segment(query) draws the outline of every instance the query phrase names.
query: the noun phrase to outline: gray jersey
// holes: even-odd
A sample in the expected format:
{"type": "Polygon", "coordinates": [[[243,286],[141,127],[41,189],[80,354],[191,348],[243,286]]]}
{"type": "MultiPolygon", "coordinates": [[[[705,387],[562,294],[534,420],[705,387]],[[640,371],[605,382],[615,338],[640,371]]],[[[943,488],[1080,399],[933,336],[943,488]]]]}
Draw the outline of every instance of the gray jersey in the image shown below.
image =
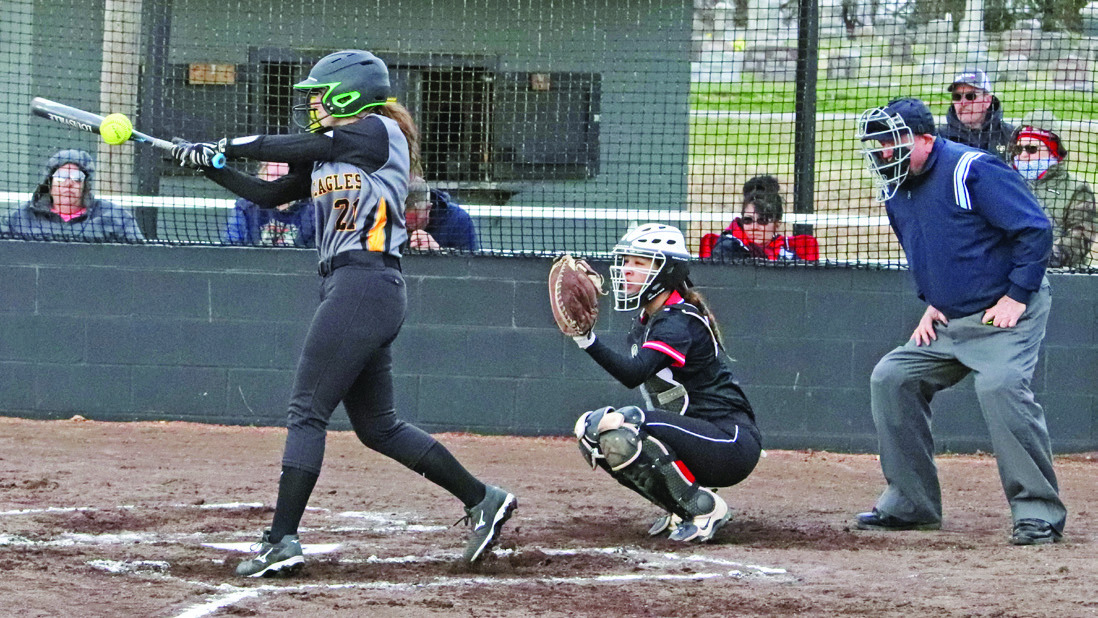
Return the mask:
{"type": "MultiPolygon", "coordinates": [[[[371,171],[357,165],[359,156],[341,157],[341,150],[353,150],[361,134],[337,129],[324,134],[337,142],[333,147],[338,160],[316,162],[312,171],[311,196],[317,212],[317,248],[322,261],[346,251],[363,250],[386,253],[399,258],[399,248],[409,238],[405,227],[404,206],[409,180],[409,158],[407,141],[396,122],[386,117],[374,115],[368,118],[380,120],[387,134],[387,158],[380,166],[371,171]]],[[[377,135],[365,147],[377,152],[377,135]]]]}
{"type": "Polygon", "coordinates": [[[237,194],[262,206],[270,207],[311,196],[316,212],[316,243],[320,260],[325,261],[340,253],[353,250],[364,250],[384,253],[399,258],[401,245],[408,240],[403,206],[408,192],[410,161],[408,143],[397,122],[377,114],[371,114],[353,123],[333,128],[322,134],[309,134],[241,137],[228,142],[226,155],[290,163],[290,173],[273,181],[263,181],[228,168],[203,170],[207,176],[237,194]]]}

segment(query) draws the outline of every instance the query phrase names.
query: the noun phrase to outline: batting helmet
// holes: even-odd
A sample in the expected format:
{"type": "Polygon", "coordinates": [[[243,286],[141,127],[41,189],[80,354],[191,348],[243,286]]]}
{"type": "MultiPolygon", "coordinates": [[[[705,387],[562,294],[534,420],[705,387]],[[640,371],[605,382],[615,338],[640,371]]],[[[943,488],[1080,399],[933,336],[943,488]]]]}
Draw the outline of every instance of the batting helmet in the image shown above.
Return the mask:
{"type": "MultiPolygon", "coordinates": [[[[387,66],[382,60],[370,52],[359,50],[344,50],[327,55],[315,64],[306,79],[294,85],[295,89],[306,91],[307,98],[319,92],[321,104],[330,116],[340,118],[355,116],[367,108],[385,104],[391,98],[391,88],[387,66]]],[[[308,124],[303,126],[311,131],[319,127],[314,117],[310,116],[308,124]]],[[[310,108],[307,99],[305,104],[294,107],[295,112],[308,112],[310,108]]]]}
{"type": "Polygon", "coordinates": [[[615,300],[615,310],[620,311],[634,310],[646,304],[664,292],[680,288],[684,283],[688,283],[690,257],[682,231],[672,226],[655,223],[646,223],[627,232],[613,249],[614,263],[610,268],[615,300]],[[651,260],[645,279],[637,291],[630,292],[630,288],[639,284],[626,282],[626,271],[638,271],[635,267],[625,265],[627,257],[639,257],[651,260]]]}

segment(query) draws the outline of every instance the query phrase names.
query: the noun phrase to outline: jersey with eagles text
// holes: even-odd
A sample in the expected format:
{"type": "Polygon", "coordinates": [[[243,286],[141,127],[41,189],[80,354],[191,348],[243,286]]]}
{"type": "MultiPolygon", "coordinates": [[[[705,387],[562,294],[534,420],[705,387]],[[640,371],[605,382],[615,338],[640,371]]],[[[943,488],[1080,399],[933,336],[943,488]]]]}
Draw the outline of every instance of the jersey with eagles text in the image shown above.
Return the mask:
{"type": "Polygon", "coordinates": [[[324,261],[340,253],[353,250],[374,251],[400,257],[400,247],[408,238],[405,222],[404,203],[408,190],[410,161],[407,141],[396,122],[384,116],[371,114],[352,124],[338,126],[318,134],[252,136],[233,139],[227,143],[225,152],[228,157],[240,156],[262,161],[286,162],[290,164],[290,173],[273,181],[262,181],[228,168],[203,170],[207,176],[240,196],[267,207],[310,196],[316,207],[316,243],[320,259],[324,261]]]}

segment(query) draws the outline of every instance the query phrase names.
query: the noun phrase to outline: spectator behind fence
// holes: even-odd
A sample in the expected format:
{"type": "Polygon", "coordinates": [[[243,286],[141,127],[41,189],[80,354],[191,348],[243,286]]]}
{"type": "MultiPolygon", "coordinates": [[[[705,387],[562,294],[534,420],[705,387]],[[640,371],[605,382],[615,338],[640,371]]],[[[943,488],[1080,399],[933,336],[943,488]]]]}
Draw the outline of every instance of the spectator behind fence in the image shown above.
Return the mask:
{"type": "Polygon", "coordinates": [[[991,152],[1005,160],[1009,160],[1007,149],[1014,127],[1004,122],[1002,105],[998,97],[993,94],[991,81],[986,72],[980,69],[969,69],[957,75],[947,90],[951,93],[952,103],[948,112],[946,126],[939,128],[939,135],[949,140],[991,152]]]}
{"type": "Polygon", "coordinates": [[[740,217],[735,218],[721,235],[708,234],[703,237],[699,256],[719,261],[753,258],[764,258],[770,260],[798,260],[815,261],[819,259],[818,241],[811,235],[784,236],[778,233],[783,215],[782,199],[779,193],[764,189],[749,192],[745,184],[745,197],[740,217]]]}
{"type": "Polygon", "coordinates": [[[1026,183],[1006,163],[982,151],[935,137],[934,118],[921,100],[907,98],[864,112],[857,123],[868,167],[872,170],[891,225],[904,251],[919,298],[927,307],[906,344],[889,351],[874,367],[870,380],[871,410],[878,437],[881,466],[887,485],[872,510],[855,516],[859,529],[882,530],[940,529],[942,518],[942,496],[936,467],[931,403],[936,394],[973,374],[976,394],[997,460],[999,474],[1013,520],[1011,543],[1023,546],[1060,541],[1067,513],[1060,499],[1044,412],[1035,400],[1031,385],[1051,306],[1050,284],[1044,273],[1052,245],[1052,227],[1026,183]]]}
{"type": "Polygon", "coordinates": [[[757,193],[771,193],[780,195],[781,191],[780,183],[774,176],[766,174],[753,177],[744,183],[742,191],[745,199],[757,193]]]}
{"type": "Polygon", "coordinates": [[[9,213],[0,229],[4,235],[26,240],[49,240],[95,242],[140,243],[145,241],[132,212],[109,201],[95,198],[92,189],[95,162],[90,154],[82,150],[66,149],[57,152],[47,160],[41,183],[36,187],[30,201],[9,213]]]}
{"type": "Polygon", "coordinates": [[[1012,137],[1010,148],[1014,166],[1028,182],[1052,223],[1054,242],[1049,266],[1081,268],[1089,266],[1091,249],[1098,226],[1094,192],[1088,183],[1073,176],[1067,169],[1068,150],[1062,141],[1059,123],[1051,112],[1037,111],[1026,115],[1012,137]]]}
{"type": "MultiPolygon", "coordinates": [[[[238,198],[223,235],[223,242],[235,245],[315,247],[315,208],[311,200],[307,198],[266,209],[244,198],[238,198]]],[[[261,162],[257,177],[269,182],[286,175],[289,171],[289,164],[280,162],[261,162]]]]}
{"type": "Polygon", "coordinates": [[[425,250],[455,249],[463,251],[476,251],[479,247],[476,229],[471,216],[463,209],[445,192],[430,188],[423,178],[417,176],[412,179],[405,205],[406,224],[409,234],[408,246],[412,249],[425,250]]]}

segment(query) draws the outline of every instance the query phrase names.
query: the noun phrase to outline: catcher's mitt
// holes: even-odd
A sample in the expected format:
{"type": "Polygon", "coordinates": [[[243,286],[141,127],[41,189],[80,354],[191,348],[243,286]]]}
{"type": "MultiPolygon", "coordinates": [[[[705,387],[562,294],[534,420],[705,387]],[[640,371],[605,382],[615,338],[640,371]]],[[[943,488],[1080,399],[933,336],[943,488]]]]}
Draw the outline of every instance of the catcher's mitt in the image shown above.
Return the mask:
{"type": "Polygon", "coordinates": [[[599,310],[598,297],[607,293],[603,291],[603,278],[584,259],[577,260],[567,253],[557,258],[552,265],[548,279],[550,302],[556,324],[564,334],[573,337],[586,335],[591,332],[597,319],[599,310]]]}

